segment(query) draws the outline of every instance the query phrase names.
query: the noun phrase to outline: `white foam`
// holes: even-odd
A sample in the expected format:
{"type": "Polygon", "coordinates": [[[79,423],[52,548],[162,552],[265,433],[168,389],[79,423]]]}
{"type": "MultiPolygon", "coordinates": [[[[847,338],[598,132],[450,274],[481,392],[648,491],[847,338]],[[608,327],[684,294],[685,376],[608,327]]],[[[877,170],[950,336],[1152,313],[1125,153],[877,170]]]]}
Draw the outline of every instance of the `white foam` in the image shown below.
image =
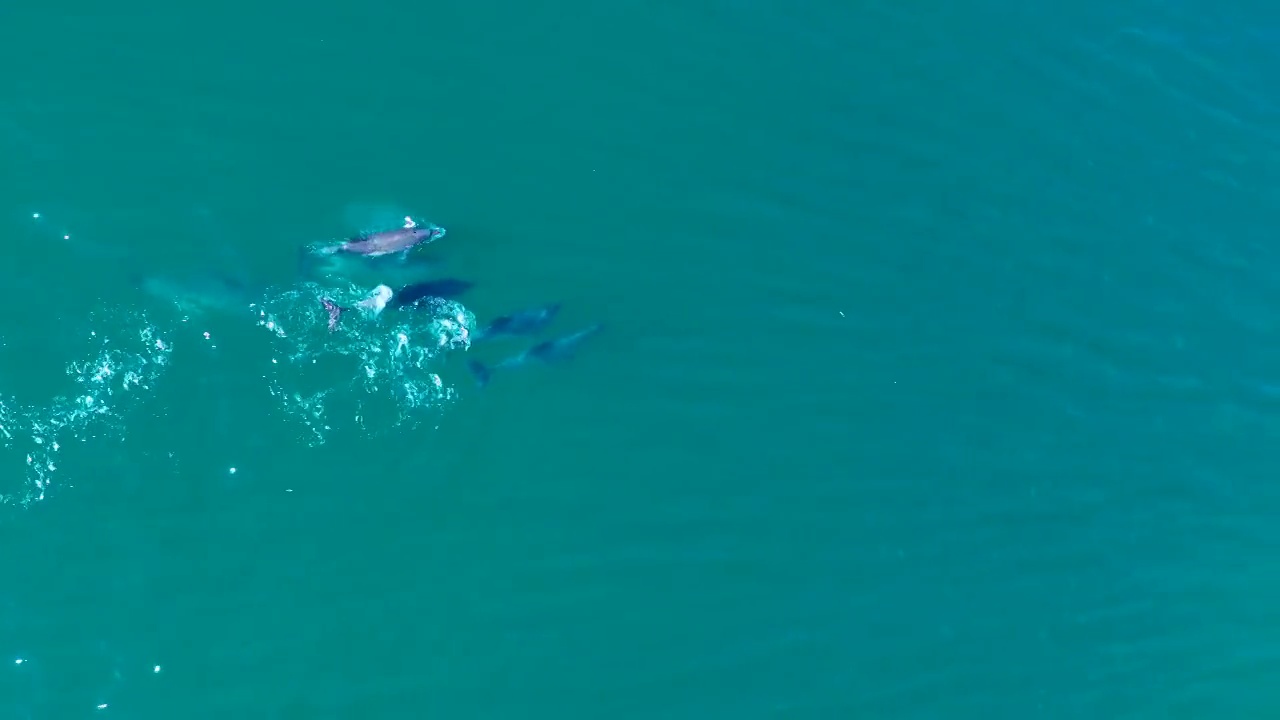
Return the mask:
{"type": "MultiPolygon", "coordinates": [[[[318,299],[331,296],[346,308],[369,296],[370,287],[347,286],[338,288],[307,283],[269,292],[236,316],[233,308],[217,334],[191,325],[191,318],[174,315],[169,305],[183,293],[199,298],[201,289],[179,284],[137,297],[137,305],[100,308],[75,329],[80,345],[56,343],[66,357],[39,357],[41,364],[65,367],[65,380],[46,398],[35,396],[19,401],[11,395],[22,388],[21,377],[0,379],[0,504],[27,504],[45,499],[53,488],[94,474],[85,452],[65,452],[75,442],[78,450],[85,450],[91,460],[104,438],[121,439],[135,409],[147,403],[170,367],[174,342],[215,349],[237,322],[265,331],[257,335],[266,348],[261,376],[267,392],[277,400],[281,420],[302,427],[301,438],[309,444],[322,444],[333,430],[377,434],[435,419],[440,410],[456,399],[456,390],[438,372],[444,353],[468,348],[475,317],[463,305],[442,299],[418,304],[412,309],[382,311],[391,288],[378,287],[370,302],[374,312],[345,313],[336,332],[327,332],[327,316],[318,299]]],[[[405,228],[420,224],[404,212],[391,215],[391,207],[348,207],[348,221],[356,215],[371,222],[402,215],[405,228]]],[[[208,353],[184,354],[175,362],[207,362],[208,353]]],[[[225,346],[216,352],[245,352],[245,348],[225,346]]],[[[40,212],[31,213],[32,221],[48,223],[40,212]]],[[[227,309],[212,302],[207,315],[227,309]]]]}
{"type": "MultiPolygon", "coordinates": [[[[274,295],[256,309],[258,326],[263,329],[274,351],[265,368],[272,396],[276,397],[285,415],[305,428],[304,439],[311,444],[321,444],[333,430],[352,430],[376,434],[408,425],[415,426],[456,398],[456,390],[441,379],[437,368],[443,352],[468,348],[475,317],[460,303],[442,300],[376,316],[358,313],[344,314],[335,332],[327,331],[328,316],[319,299],[336,295],[312,283],[274,295]]],[[[354,287],[332,299],[340,305],[350,306],[367,292],[354,287]]]]}
{"type": "Polygon", "coordinates": [[[100,311],[91,316],[90,328],[85,334],[82,351],[75,357],[62,359],[67,378],[63,392],[45,401],[19,402],[11,398],[0,398],[0,442],[12,450],[25,466],[25,481],[20,487],[0,486],[0,502],[25,504],[44,499],[62,469],[61,450],[72,440],[87,441],[111,434],[119,435],[125,431],[122,420],[126,412],[144,401],[167,368],[171,348],[157,328],[139,311],[100,311]]]}

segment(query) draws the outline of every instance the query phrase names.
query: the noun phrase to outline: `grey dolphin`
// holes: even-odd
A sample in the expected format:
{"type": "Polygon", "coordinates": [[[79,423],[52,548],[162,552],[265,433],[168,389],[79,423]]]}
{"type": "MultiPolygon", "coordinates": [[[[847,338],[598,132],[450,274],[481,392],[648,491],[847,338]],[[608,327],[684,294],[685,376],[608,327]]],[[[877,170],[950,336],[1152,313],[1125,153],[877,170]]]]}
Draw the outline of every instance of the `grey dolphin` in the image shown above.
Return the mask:
{"type": "Polygon", "coordinates": [[[597,323],[574,333],[544,341],[533,346],[492,366],[487,366],[479,361],[473,360],[468,361],[468,367],[481,387],[487,385],[491,378],[493,371],[500,368],[514,368],[534,362],[553,363],[570,358],[582,341],[602,330],[602,325],[597,323]]]}
{"type": "Polygon", "coordinates": [[[423,226],[414,225],[366,234],[351,238],[340,244],[317,250],[320,254],[327,255],[338,253],[354,254],[369,257],[377,257],[407,251],[419,245],[428,243],[443,236],[445,232],[443,228],[431,225],[423,226]]]}

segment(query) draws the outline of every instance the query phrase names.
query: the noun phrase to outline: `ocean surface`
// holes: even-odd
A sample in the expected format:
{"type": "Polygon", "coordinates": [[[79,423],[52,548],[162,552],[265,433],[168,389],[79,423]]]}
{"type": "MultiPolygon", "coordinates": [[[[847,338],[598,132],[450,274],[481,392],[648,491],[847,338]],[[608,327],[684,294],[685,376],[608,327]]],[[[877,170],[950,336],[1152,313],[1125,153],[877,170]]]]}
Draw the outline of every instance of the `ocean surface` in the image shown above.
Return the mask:
{"type": "Polygon", "coordinates": [[[1280,8],[1261,3],[723,2],[281,4],[189,6],[143,2],[0,6],[0,518],[0,720],[63,718],[557,718],[923,718],[1267,718],[1280,716],[1280,240],[1280,8]],[[401,262],[347,266],[356,289],[415,272],[474,281],[458,309],[402,334],[383,316],[324,332],[317,298],[352,288],[305,273],[305,248],[401,222],[404,216],[445,226],[448,235],[401,262]],[[433,346],[435,335],[555,301],[563,309],[538,337],[433,346]],[[561,363],[498,369],[482,389],[467,371],[595,323],[604,327],[561,363]]]}

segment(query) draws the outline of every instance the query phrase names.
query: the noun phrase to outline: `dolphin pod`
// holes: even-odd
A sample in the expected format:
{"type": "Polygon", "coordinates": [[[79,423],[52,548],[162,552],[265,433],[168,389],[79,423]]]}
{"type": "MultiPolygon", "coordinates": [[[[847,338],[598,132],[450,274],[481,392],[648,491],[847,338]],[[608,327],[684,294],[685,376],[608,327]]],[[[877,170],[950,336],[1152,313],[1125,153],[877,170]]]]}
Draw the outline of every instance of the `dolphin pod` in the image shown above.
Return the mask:
{"type": "Polygon", "coordinates": [[[494,370],[502,368],[513,368],[536,362],[549,364],[563,361],[571,357],[582,341],[600,331],[603,326],[597,323],[572,333],[542,341],[491,366],[474,359],[468,361],[468,367],[475,378],[478,385],[482,387],[488,384],[494,370]]]}
{"type": "MultiPolygon", "coordinates": [[[[337,245],[316,249],[312,258],[304,248],[300,270],[307,272],[315,269],[314,260],[343,255],[374,273],[385,276],[391,268],[384,265],[375,267],[380,259],[396,258],[392,261],[402,267],[412,264],[411,252],[445,235],[444,228],[434,225],[420,226],[407,216],[403,227],[363,234],[337,245]]],[[[349,307],[339,306],[331,297],[320,298],[328,317],[328,329],[334,332],[346,313],[358,308],[374,318],[386,308],[407,312],[418,307],[431,307],[434,300],[455,298],[469,291],[474,285],[471,281],[454,278],[443,278],[433,280],[407,280],[394,289],[385,283],[379,283],[366,298],[349,307]]],[[[603,326],[598,323],[571,333],[540,341],[519,352],[491,365],[472,359],[466,365],[480,387],[487,386],[495,370],[514,368],[535,363],[548,364],[561,362],[571,357],[583,341],[599,332],[603,326]]],[[[560,303],[550,303],[495,318],[472,334],[471,342],[538,335],[551,324],[561,308],[560,303]]]]}

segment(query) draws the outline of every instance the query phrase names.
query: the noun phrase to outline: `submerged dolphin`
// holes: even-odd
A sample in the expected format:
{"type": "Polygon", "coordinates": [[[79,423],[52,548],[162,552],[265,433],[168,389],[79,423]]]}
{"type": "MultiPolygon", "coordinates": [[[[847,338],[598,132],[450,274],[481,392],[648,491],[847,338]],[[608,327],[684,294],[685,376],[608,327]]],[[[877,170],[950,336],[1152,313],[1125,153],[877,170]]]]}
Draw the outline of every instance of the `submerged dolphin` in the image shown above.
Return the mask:
{"type": "Polygon", "coordinates": [[[601,324],[595,324],[571,334],[543,341],[514,356],[508,358],[492,366],[487,366],[476,360],[468,360],[468,367],[481,387],[487,385],[494,370],[501,368],[514,368],[533,362],[552,363],[564,360],[570,357],[582,341],[603,329],[601,324]]]}
{"type": "Polygon", "coordinates": [[[221,312],[234,312],[243,310],[258,299],[247,283],[229,274],[209,271],[184,276],[160,274],[133,274],[131,279],[136,287],[158,299],[173,303],[182,313],[196,314],[210,311],[221,312]]]}
{"type": "Polygon", "coordinates": [[[427,298],[439,298],[452,299],[464,293],[473,286],[473,282],[452,278],[447,278],[438,280],[411,283],[396,291],[391,300],[391,305],[398,308],[416,304],[427,298]]]}
{"type": "Polygon", "coordinates": [[[424,227],[413,224],[409,221],[405,227],[365,234],[351,238],[340,244],[319,249],[317,252],[323,255],[331,255],[337,253],[347,253],[370,257],[377,257],[407,251],[419,245],[428,243],[443,236],[445,232],[443,228],[430,225],[424,227]]]}
{"type": "Polygon", "coordinates": [[[511,336],[535,334],[545,328],[557,314],[560,308],[560,303],[554,303],[541,307],[529,309],[497,318],[474,335],[473,340],[486,339],[506,335],[511,336]]]}

